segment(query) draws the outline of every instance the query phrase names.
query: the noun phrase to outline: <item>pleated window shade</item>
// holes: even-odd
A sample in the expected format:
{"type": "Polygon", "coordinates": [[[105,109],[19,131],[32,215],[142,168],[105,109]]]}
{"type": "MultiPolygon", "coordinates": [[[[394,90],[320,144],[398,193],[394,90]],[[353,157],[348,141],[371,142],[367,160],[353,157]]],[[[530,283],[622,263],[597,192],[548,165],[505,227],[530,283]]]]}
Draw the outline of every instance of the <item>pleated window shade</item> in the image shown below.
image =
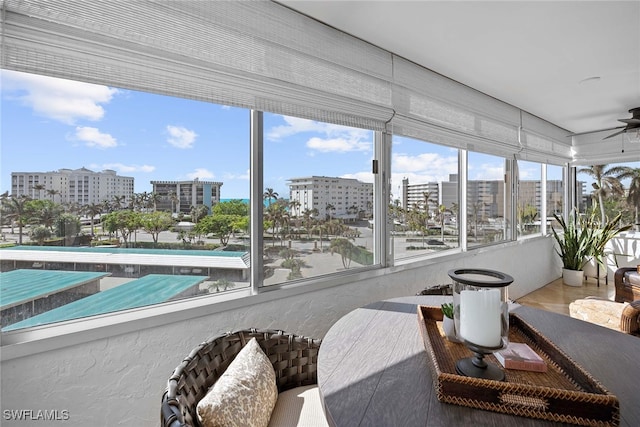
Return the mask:
{"type": "Polygon", "coordinates": [[[556,139],[564,131],[552,125],[539,126],[526,135],[526,145],[518,142],[521,113],[519,109],[396,56],[391,53],[325,25],[271,1],[193,1],[145,0],[127,1],[39,0],[5,0],[2,4],[2,68],[265,111],[378,131],[384,130],[445,145],[501,155],[520,155],[525,151],[530,155],[561,163],[569,160],[564,145],[556,139]]]}

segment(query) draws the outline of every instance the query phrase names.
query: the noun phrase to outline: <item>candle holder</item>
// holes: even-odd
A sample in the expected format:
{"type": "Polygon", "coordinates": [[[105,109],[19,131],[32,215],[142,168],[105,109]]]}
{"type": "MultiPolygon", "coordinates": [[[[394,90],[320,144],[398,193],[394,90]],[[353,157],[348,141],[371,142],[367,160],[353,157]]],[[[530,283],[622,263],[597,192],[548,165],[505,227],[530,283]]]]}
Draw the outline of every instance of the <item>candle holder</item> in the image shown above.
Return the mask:
{"type": "Polygon", "coordinates": [[[486,362],[485,356],[506,347],[508,343],[508,335],[509,327],[507,286],[513,282],[513,277],[497,271],[482,269],[455,269],[447,272],[453,281],[454,313],[454,320],[458,337],[473,353],[474,357],[457,360],[456,369],[458,374],[467,376],[501,381],[505,379],[504,371],[497,366],[486,362]]]}

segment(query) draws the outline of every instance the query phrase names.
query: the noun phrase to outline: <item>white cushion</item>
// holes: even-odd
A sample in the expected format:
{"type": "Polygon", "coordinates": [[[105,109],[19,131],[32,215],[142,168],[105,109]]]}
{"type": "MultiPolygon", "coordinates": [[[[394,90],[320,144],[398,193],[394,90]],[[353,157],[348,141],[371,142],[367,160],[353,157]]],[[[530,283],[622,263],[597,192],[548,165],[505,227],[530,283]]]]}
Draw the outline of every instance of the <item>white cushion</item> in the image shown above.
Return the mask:
{"type": "Polygon", "coordinates": [[[282,392],[279,396],[275,407],[272,413],[269,427],[328,427],[329,425],[325,417],[325,413],[322,405],[318,387],[317,385],[299,387],[282,392]]]}
{"type": "Polygon", "coordinates": [[[275,372],[271,363],[260,347],[254,337],[238,354],[223,374],[211,388],[207,394],[197,405],[197,411],[198,417],[203,427],[234,427],[267,427],[278,397],[275,372]]]}

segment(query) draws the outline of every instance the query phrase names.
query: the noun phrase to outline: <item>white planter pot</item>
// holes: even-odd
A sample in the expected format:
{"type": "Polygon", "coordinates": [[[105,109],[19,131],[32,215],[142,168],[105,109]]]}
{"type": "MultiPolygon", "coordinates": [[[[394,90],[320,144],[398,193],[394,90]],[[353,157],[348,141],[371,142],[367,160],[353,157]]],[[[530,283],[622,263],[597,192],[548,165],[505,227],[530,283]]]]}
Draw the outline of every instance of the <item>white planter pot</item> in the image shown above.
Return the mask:
{"type": "Polygon", "coordinates": [[[606,268],[601,267],[598,275],[598,266],[596,261],[594,258],[590,258],[584,266],[584,275],[587,277],[599,278],[603,279],[607,277],[607,272],[606,268]]]}
{"type": "Polygon", "coordinates": [[[454,319],[449,318],[445,316],[443,316],[443,329],[445,336],[449,341],[456,342],[461,342],[458,338],[457,336],[454,319]]]}
{"type": "Polygon", "coordinates": [[[562,277],[564,285],[579,287],[577,286],[582,286],[584,278],[584,271],[580,270],[571,270],[562,268],[563,273],[562,277]]]}

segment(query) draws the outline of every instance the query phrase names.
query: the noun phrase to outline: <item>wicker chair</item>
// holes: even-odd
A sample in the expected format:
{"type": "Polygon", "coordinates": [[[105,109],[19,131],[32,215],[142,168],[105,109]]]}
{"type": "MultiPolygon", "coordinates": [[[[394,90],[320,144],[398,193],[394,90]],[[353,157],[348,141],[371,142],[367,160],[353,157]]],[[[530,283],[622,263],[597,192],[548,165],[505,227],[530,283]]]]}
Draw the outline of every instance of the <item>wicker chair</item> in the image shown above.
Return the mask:
{"type": "Polygon", "coordinates": [[[630,302],[640,300],[640,285],[630,283],[627,273],[632,274],[636,271],[636,267],[623,267],[617,269],[614,275],[615,293],[615,301],[620,302],[630,302]]]}
{"type": "Polygon", "coordinates": [[[200,426],[196,412],[196,405],[205,396],[209,389],[223,373],[239,352],[252,338],[256,339],[272,363],[276,374],[277,387],[279,392],[300,386],[317,384],[317,355],[322,340],[298,336],[278,330],[267,330],[248,329],[235,332],[230,332],[211,338],[194,348],[191,352],[175,370],[168,381],[168,386],[162,397],[161,412],[161,427],[192,427],[200,426]]]}

